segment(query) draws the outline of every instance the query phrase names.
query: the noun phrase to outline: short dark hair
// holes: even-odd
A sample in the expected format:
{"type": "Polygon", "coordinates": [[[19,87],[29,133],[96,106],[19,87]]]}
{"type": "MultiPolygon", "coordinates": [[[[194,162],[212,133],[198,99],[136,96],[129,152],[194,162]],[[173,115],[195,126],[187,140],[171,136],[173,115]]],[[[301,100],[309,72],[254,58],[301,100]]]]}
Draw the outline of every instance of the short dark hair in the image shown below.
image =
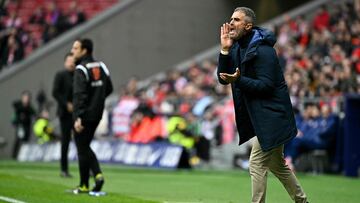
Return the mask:
{"type": "Polygon", "coordinates": [[[64,59],[65,60],[68,58],[66,57],[72,56],[74,55],[70,52],[69,52],[65,54],[64,59]]]}
{"type": "Polygon", "coordinates": [[[91,39],[85,38],[84,39],[80,39],[76,40],[79,41],[81,45],[81,49],[85,49],[87,50],[87,54],[90,55],[92,55],[93,51],[93,43],[91,39]]]}
{"type": "Polygon", "coordinates": [[[233,11],[236,12],[240,12],[244,13],[247,18],[247,22],[254,24],[255,24],[256,20],[256,16],[254,11],[251,9],[247,7],[238,7],[233,11]]]}

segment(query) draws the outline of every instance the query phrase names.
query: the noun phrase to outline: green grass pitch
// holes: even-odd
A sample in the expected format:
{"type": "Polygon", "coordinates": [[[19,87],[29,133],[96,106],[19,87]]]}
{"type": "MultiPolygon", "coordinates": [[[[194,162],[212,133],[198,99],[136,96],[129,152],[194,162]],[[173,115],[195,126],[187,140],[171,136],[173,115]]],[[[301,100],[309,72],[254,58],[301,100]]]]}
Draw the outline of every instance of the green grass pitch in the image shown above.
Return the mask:
{"type": "MultiPolygon", "coordinates": [[[[13,161],[0,161],[0,197],[6,197],[15,199],[20,201],[34,203],[60,203],[85,202],[89,203],[93,202],[126,203],[150,203],[154,202],[165,203],[241,203],[250,202],[251,187],[250,178],[247,172],[235,170],[225,171],[206,171],[202,170],[184,171],[155,170],[153,169],[132,168],[116,165],[108,165],[102,164],[102,166],[106,181],[103,189],[108,193],[106,196],[98,197],[93,197],[86,195],[75,195],[65,192],[78,184],[78,173],[76,164],[72,162],[70,170],[74,177],[70,179],[59,178],[59,163],[21,163],[13,161]]],[[[359,179],[353,179],[340,176],[297,174],[297,175],[309,198],[309,202],[322,203],[356,203],[360,202],[360,183],[359,179]]],[[[268,181],[267,202],[272,203],[285,203],[292,202],[285,190],[277,179],[273,175],[269,175],[268,181]]]]}

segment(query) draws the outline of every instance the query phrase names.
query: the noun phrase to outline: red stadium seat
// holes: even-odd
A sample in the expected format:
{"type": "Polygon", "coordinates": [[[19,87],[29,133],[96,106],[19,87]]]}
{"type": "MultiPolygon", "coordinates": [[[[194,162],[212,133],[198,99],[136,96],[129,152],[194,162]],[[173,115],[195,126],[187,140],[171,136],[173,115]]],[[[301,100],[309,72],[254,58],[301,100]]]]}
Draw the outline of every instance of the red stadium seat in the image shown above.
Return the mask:
{"type": "MultiPolygon", "coordinates": [[[[53,1],[47,0],[23,0],[15,2],[10,0],[6,7],[8,13],[17,13],[21,19],[22,23],[22,28],[26,31],[31,35],[32,35],[38,44],[41,44],[42,40],[42,35],[45,28],[41,25],[29,24],[29,20],[32,15],[37,8],[42,7],[46,9],[48,4],[53,1]]],[[[83,9],[87,19],[89,19],[95,16],[99,13],[106,9],[111,7],[114,4],[118,2],[118,0],[54,0],[57,7],[65,14],[69,8],[71,3],[75,1],[78,7],[83,9]]],[[[24,51],[26,56],[30,54],[33,50],[32,47],[26,47],[24,51]]],[[[2,18],[2,23],[6,22],[6,21],[10,16],[6,16],[2,18]]]]}

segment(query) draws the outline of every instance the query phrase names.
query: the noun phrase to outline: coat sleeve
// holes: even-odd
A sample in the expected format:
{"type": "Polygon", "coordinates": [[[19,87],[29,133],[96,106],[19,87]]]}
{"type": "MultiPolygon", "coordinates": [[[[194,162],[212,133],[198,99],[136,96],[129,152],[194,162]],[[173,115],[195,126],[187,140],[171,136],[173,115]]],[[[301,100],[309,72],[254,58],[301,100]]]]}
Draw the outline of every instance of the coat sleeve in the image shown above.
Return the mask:
{"type": "Polygon", "coordinates": [[[319,133],[319,137],[322,139],[326,140],[330,140],[336,136],[337,131],[338,117],[334,115],[330,115],[332,116],[327,119],[327,125],[321,128],[319,133]]]}
{"type": "Polygon", "coordinates": [[[18,114],[19,108],[19,102],[21,101],[14,101],[12,104],[14,110],[14,114],[12,119],[12,123],[13,125],[17,125],[19,122],[19,112],[18,114]]]}
{"type": "Polygon", "coordinates": [[[64,96],[62,88],[64,84],[63,83],[63,78],[62,78],[60,73],[57,73],[54,80],[52,92],[53,97],[55,98],[58,103],[58,104],[60,107],[65,109],[67,104],[65,96],[64,96]]]}
{"type": "Polygon", "coordinates": [[[106,97],[110,95],[112,93],[113,89],[112,81],[111,79],[109,70],[106,65],[102,62],[100,62],[101,66],[103,69],[106,75],[107,76],[105,80],[106,84],[105,88],[106,86],[105,93],[106,97]]]}
{"type": "Polygon", "coordinates": [[[226,85],[230,84],[220,78],[220,73],[231,73],[232,68],[231,65],[231,58],[230,54],[228,55],[224,55],[220,53],[219,56],[218,62],[217,75],[218,79],[220,84],[226,85]]]}
{"type": "Polygon", "coordinates": [[[237,82],[243,92],[249,93],[253,95],[267,95],[272,93],[275,89],[275,83],[277,74],[277,71],[281,71],[278,64],[277,60],[277,56],[274,49],[269,46],[262,46],[258,48],[258,54],[256,57],[253,67],[249,67],[255,69],[256,78],[252,78],[245,76],[241,75],[237,82]]]}
{"type": "Polygon", "coordinates": [[[107,77],[107,81],[106,92],[106,97],[110,95],[112,93],[113,89],[112,81],[110,77],[111,76],[107,77]]]}
{"type": "Polygon", "coordinates": [[[76,69],[74,73],[73,96],[74,114],[74,118],[83,118],[83,116],[86,110],[86,100],[87,102],[89,96],[88,93],[87,89],[88,83],[87,78],[85,74],[82,70],[78,69],[76,69]]]}

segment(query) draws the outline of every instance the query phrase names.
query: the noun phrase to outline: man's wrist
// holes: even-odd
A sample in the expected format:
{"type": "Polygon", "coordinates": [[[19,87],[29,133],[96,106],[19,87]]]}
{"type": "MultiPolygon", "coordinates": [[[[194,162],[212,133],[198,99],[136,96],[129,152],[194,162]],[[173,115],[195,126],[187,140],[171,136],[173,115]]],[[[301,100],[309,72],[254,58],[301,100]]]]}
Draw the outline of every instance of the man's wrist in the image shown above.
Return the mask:
{"type": "Polygon", "coordinates": [[[229,54],[229,50],[221,49],[220,52],[222,55],[228,55],[229,54]]]}

